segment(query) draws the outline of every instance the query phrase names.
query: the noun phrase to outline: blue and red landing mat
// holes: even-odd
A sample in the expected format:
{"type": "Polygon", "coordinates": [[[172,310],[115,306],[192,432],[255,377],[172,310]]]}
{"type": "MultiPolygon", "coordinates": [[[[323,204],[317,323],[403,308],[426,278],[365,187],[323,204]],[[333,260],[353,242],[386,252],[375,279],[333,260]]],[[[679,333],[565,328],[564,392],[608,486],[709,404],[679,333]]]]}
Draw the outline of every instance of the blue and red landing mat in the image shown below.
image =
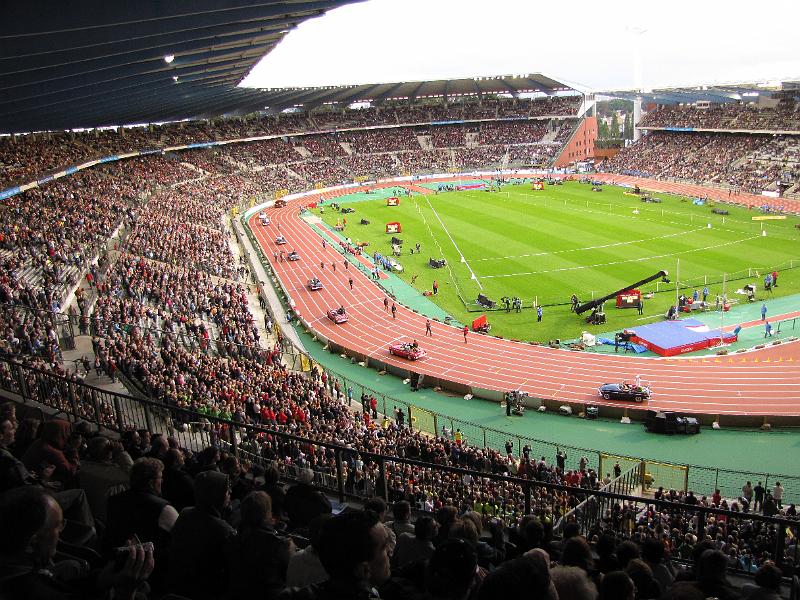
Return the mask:
{"type": "Polygon", "coordinates": [[[695,319],[683,319],[685,320],[667,321],[641,326],[637,326],[633,331],[635,335],[630,340],[662,356],[674,356],[724,344],[735,342],[738,336],[711,327],[695,319]]]}

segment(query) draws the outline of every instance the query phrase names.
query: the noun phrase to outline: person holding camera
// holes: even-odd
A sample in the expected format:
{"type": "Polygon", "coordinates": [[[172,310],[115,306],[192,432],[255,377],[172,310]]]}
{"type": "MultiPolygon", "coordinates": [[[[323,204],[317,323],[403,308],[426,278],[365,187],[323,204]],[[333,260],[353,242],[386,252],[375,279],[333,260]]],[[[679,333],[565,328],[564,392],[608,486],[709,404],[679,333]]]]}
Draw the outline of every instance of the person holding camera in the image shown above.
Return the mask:
{"type": "Polygon", "coordinates": [[[146,582],[154,567],[153,550],[141,544],[124,547],[117,561],[112,561],[100,572],[93,572],[83,563],[80,569],[70,569],[72,576],[68,579],[60,575],[63,562],[55,562],[57,548],[65,522],[59,504],[39,486],[23,486],[10,490],[0,496],[0,558],[0,578],[4,600],[25,600],[37,598],[56,600],[105,598],[112,594],[116,600],[129,600],[146,597],[146,582]]]}

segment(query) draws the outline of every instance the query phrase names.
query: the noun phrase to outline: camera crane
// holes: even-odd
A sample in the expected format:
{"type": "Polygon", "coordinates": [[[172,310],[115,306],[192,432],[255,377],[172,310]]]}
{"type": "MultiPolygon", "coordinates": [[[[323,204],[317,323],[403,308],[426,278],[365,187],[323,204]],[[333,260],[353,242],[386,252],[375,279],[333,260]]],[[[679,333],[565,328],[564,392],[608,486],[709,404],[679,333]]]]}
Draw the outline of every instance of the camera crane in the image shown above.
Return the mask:
{"type": "Polygon", "coordinates": [[[601,305],[604,302],[628,290],[633,289],[660,278],[665,282],[668,282],[667,278],[668,272],[664,270],[662,270],[657,273],[649,277],[624,287],[600,298],[594,299],[588,302],[578,305],[575,310],[575,314],[580,314],[601,305]]]}

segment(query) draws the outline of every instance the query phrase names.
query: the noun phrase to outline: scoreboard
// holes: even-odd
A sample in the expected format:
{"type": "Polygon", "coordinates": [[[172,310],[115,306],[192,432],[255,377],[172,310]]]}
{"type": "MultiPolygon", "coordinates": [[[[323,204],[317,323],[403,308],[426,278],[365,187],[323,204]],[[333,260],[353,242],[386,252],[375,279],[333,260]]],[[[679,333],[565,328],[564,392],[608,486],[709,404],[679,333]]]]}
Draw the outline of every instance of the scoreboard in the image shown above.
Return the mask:
{"type": "Polygon", "coordinates": [[[616,308],[637,308],[642,295],[639,289],[635,289],[633,290],[627,290],[617,295],[616,302],[616,308]]]}

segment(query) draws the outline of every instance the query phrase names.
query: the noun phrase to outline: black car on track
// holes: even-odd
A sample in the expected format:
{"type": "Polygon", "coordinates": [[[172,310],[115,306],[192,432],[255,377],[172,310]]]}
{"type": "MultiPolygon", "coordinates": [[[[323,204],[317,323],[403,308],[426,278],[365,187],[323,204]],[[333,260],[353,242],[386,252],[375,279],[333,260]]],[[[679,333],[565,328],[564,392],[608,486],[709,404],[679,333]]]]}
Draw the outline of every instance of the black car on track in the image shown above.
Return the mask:
{"type": "Polygon", "coordinates": [[[620,383],[610,383],[604,384],[598,388],[598,394],[604,399],[609,400],[623,400],[634,401],[639,403],[650,398],[650,388],[642,385],[638,386],[624,381],[620,383]]]}

